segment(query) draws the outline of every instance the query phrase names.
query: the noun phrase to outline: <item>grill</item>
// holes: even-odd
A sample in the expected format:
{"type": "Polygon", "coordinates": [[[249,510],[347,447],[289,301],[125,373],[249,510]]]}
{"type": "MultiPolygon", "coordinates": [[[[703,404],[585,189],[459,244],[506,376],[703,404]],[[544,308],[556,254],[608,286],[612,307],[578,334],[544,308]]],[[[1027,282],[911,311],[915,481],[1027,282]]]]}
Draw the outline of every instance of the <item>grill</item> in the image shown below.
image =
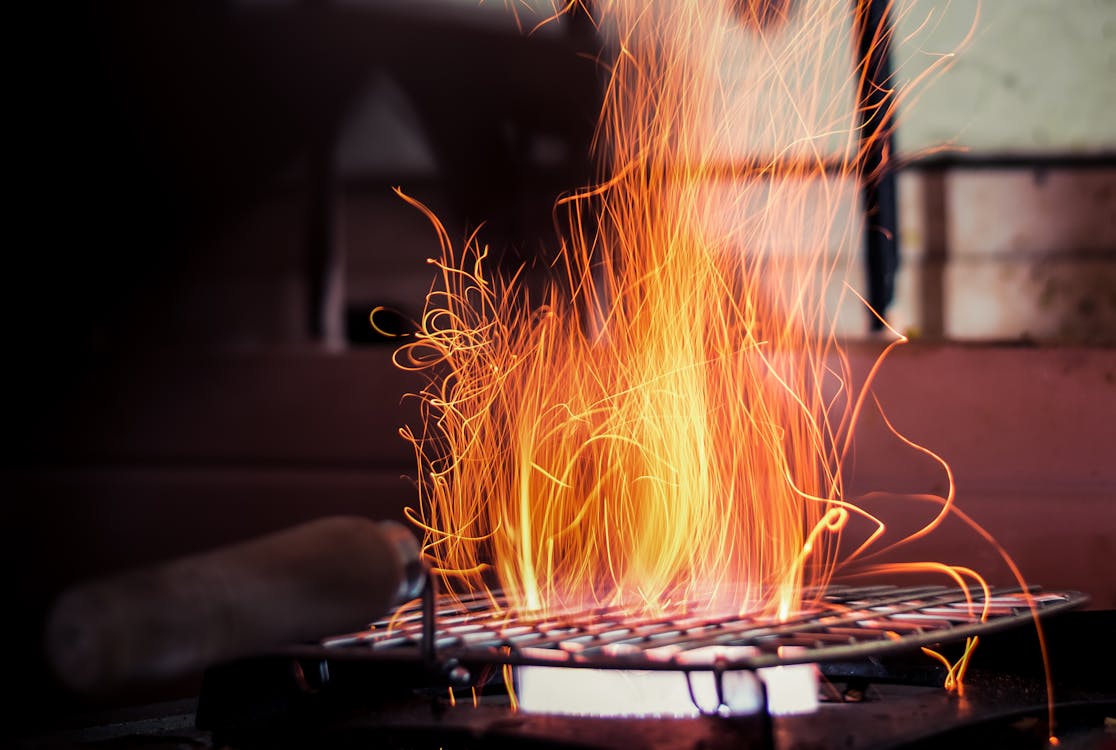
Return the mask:
{"type": "MultiPolygon", "coordinates": [[[[398,610],[393,617],[374,623],[367,630],[326,639],[322,645],[335,650],[367,649],[374,655],[408,656],[439,664],[547,666],[652,670],[751,670],[798,664],[866,659],[998,631],[1031,621],[1034,613],[1043,616],[1075,607],[1087,600],[1078,592],[1055,593],[1006,588],[992,589],[986,601],[982,588],[963,589],[940,587],[829,587],[823,592],[806,592],[805,600],[818,603],[784,620],[716,610],[693,602],[680,602],[664,613],[649,616],[619,605],[537,616],[513,613],[500,592],[459,597],[437,596],[430,585],[422,602],[398,610]]],[[[453,679],[468,685],[470,676],[458,670],[453,679]]]]}

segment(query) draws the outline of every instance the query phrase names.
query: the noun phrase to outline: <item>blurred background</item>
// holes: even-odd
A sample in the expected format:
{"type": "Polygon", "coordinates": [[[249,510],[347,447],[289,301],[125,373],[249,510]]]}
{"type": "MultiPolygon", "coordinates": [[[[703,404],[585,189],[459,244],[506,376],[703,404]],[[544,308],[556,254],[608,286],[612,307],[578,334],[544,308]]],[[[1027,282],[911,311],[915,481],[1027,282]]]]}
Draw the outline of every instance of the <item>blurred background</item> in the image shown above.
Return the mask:
{"type": "MultiPolygon", "coordinates": [[[[14,67],[14,225],[6,256],[5,564],[17,674],[28,689],[11,707],[26,720],[58,709],[41,699],[51,684],[37,654],[41,614],[58,588],[77,580],[205,548],[336,512],[396,519],[413,499],[413,457],[396,429],[415,418],[414,402],[403,399],[423,382],[391,366],[394,343],[368,326],[369,310],[386,305],[401,331],[420,313],[438,246],[427,221],[390,192],[395,184],[432,207],[456,240],[479,223],[504,269],[542,269],[556,245],[550,209],[556,196],[592,180],[588,150],[601,94],[598,32],[582,17],[565,18],[528,36],[535,19],[521,4],[465,0],[110,1],[22,12],[14,28],[26,46],[14,67]]],[[[919,0],[898,22],[894,63],[898,79],[909,80],[976,29],[952,67],[904,108],[897,134],[899,270],[889,320],[916,340],[884,370],[878,389],[895,423],[952,461],[964,506],[1019,556],[1025,573],[1044,584],[1088,590],[1099,608],[1116,608],[1111,562],[1116,551],[1116,161],[1116,2],[1107,0],[988,0],[983,4],[919,0]],[[904,42],[930,16],[933,33],[904,42]]],[[[850,470],[851,487],[940,491],[940,471],[890,445],[882,425],[869,419],[850,470]]],[[[857,367],[866,367],[879,348],[861,311],[840,318],[857,367]]],[[[962,536],[945,536],[938,551],[953,561],[993,565],[962,536]]]]}

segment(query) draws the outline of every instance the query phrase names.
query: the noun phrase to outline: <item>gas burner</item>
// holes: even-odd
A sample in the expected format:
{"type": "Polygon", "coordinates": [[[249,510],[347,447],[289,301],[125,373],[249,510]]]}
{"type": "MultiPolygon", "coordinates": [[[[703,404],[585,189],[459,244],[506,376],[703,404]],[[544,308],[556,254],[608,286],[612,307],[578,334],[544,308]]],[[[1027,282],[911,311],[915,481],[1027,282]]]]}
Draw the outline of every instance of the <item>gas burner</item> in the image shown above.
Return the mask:
{"type": "MultiPolygon", "coordinates": [[[[960,590],[952,587],[834,587],[804,597],[811,605],[783,620],[683,604],[656,616],[619,606],[541,615],[511,612],[499,592],[450,597],[432,592],[363,630],[213,668],[207,673],[198,708],[198,726],[213,732],[214,741],[236,747],[367,746],[370,737],[384,747],[564,747],[624,749],[652,741],[663,748],[798,748],[803,741],[810,747],[897,747],[982,717],[995,715],[1012,737],[1025,724],[1040,735],[1046,714],[1042,679],[1020,673],[1021,660],[1042,661],[1016,638],[1034,636],[1033,619],[1073,609],[1087,600],[1081,593],[1012,589],[960,590]],[[635,694],[640,701],[682,688],[683,709],[652,708],[624,716],[567,707],[514,711],[508,692],[522,694],[532,680],[552,695],[604,696],[615,703],[618,682],[645,683],[635,694]],[[996,640],[1017,642],[1005,648],[1009,658],[991,674],[979,668],[962,700],[941,688],[946,669],[917,651],[919,646],[941,646],[1006,630],[982,643],[975,661],[997,655],[996,640]],[[806,669],[814,681],[806,689],[817,713],[804,715],[776,710],[772,675],[806,669]],[[819,673],[830,700],[817,706],[819,673]],[[1005,710],[1024,712],[1007,722],[1005,710]],[[676,680],[671,689],[657,678],[676,680]]],[[[1113,702],[1108,691],[1063,692],[1084,705],[1064,710],[1088,713],[1077,723],[1095,734],[1113,702]]]]}

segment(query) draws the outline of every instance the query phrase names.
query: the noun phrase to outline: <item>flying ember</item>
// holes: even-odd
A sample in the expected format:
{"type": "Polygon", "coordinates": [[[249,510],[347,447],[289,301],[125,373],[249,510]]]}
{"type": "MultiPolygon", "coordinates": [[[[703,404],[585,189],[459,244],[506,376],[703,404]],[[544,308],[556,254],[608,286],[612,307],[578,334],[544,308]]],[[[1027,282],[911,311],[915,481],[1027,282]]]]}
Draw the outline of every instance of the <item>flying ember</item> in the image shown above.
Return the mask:
{"type": "MultiPolygon", "coordinates": [[[[854,96],[868,64],[854,55],[850,30],[867,13],[867,2],[709,2],[705,0],[609,0],[596,4],[596,20],[611,52],[601,63],[608,75],[594,146],[601,182],[556,203],[563,230],[561,253],[541,305],[510,280],[493,275],[477,234],[457,248],[431,211],[404,195],[430,218],[441,242],[440,273],[415,339],[397,351],[399,366],[429,371],[422,428],[402,431],[415,448],[420,468],[419,502],[410,517],[425,530],[425,553],[452,592],[501,587],[513,609],[550,611],[593,604],[622,604],[652,610],[695,599],[780,618],[805,605],[803,591],[821,591],[840,567],[878,545],[884,526],[845,495],[840,469],[872,380],[854,383],[837,334],[839,311],[867,316],[850,280],[860,236],[855,200],[869,150],[879,145],[861,133],[876,118],[890,118],[898,97],[889,89],[868,112],[854,96]],[[867,520],[862,538],[841,539],[854,515],[867,520]]],[[[952,490],[918,535],[930,531],[952,507],[952,490]]],[[[935,569],[959,582],[976,574],[939,564],[935,569]]]]}

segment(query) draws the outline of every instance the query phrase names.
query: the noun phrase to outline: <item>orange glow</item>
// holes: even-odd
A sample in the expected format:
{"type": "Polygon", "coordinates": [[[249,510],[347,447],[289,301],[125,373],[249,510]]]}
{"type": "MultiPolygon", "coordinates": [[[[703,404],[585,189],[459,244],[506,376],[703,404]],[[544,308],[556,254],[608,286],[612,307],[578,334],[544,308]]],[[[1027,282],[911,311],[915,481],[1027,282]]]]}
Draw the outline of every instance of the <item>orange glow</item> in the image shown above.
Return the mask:
{"type": "MultiPolygon", "coordinates": [[[[424,419],[420,429],[403,428],[419,464],[419,502],[407,514],[425,532],[425,554],[450,593],[500,586],[515,610],[543,611],[613,603],[654,610],[682,600],[698,600],[783,619],[801,608],[806,587],[824,588],[840,570],[932,532],[956,508],[949,464],[887,424],[898,440],[940,464],[950,488],[944,497],[913,496],[941,504],[933,518],[905,540],[883,546],[886,525],[845,495],[841,471],[880,364],[905,339],[897,331],[865,378],[855,383],[837,333],[841,309],[863,316],[866,306],[849,281],[861,239],[855,200],[865,149],[859,122],[891,116],[889,111],[860,112],[853,96],[868,66],[853,59],[848,3],[793,2],[777,18],[758,17],[759,3],[697,0],[601,0],[596,22],[609,43],[608,80],[594,146],[602,177],[598,184],[558,200],[554,211],[564,238],[543,300],[529,300],[516,281],[490,274],[486,248],[476,233],[456,247],[438,219],[422,202],[396,191],[431,220],[441,247],[437,278],[416,336],[396,352],[399,366],[429,372],[431,380],[420,396],[424,419]],[[869,521],[866,536],[841,540],[854,516],[869,521]]],[[[862,566],[856,572],[937,573],[963,586],[987,587],[977,571],[934,561],[862,566]]],[[[948,675],[958,690],[976,639],[948,675]]],[[[931,76],[948,63],[944,54],[920,78],[931,76]]],[[[899,92],[889,92],[882,107],[898,107],[899,92]]]]}
{"type": "Polygon", "coordinates": [[[615,49],[595,146],[603,177],[599,185],[559,201],[556,210],[565,226],[562,254],[543,305],[531,307],[512,281],[489,276],[485,249],[475,235],[457,250],[435,216],[415,200],[402,196],[428,215],[442,244],[440,285],[431,293],[419,336],[399,351],[400,365],[439,373],[422,395],[426,419],[423,433],[403,432],[415,445],[422,472],[419,505],[410,518],[426,532],[426,553],[452,590],[498,582],[516,608],[532,610],[618,600],[652,608],[695,594],[784,618],[800,606],[803,586],[826,584],[837,566],[837,543],[850,515],[865,513],[844,498],[839,468],[864,398],[848,398],[851,377],[836,336],[833,301],[842,297],[859,225],[850,203],[858,176],[858,113],[850,95],[863,68],[851,65],[848,10],[843,4],[805,4],[797,23],[764,31],[740,22],[731,5],[692,0],[652,3],[617,0],[600,4],[599,23],[615,49]],[[769,163],[740,163],[731,156],[742,136],[773,155],[769,163]],[[720,77],[728,63],[738,84],[755,88],[760,105],[746,92],[731,97],[720,77]]]}
{"type": "MultiPolygon", "coordinates": [[[[928,53],[933,60],[902,92],[889,90],[877,109],[861,112],[853,97],[869,70],[854,58],[848,2],[759,3],[748,0],[598,0],[595,22],[610,46],[601,64],[608,74],[594,148],[600,171],[598,184],[557,200],[554,213],[563,238],[543,300],[529,299],[516,280],[493,276],[478,232],[456,247],[437,217],[418,200],[396,191],[431,220],[442,251],[418,334],[397,351],[399,366],[427,372],[431,382],[420,394],[423,424],[400,431],[417,452],[419,498],[407,515],[425,534],[425,556],[450,593],[500,586],[515,610],[543,611],[614,602],[655,611],[687,599],[784,619],[804,606],[803,591],[841,575],[931,573],[989,591],[978,572],[939,561],[871,564],[873,558],[933,532],[948,515],[958,518],[998,552],[1022,586],[1023,576],[1004,549],[956,506],[952,472],[942,457],[904,436],[884,417],[896,439],[940,464],[949,488],[944,496],[912,495],[906,499],[940,506],[930,520],[906,538],[884,544],[887,525],[845,494],[841,471],[865,406],[876,403],[870,387],[886,357],[907,340],[896,331],[865,378],[855,383],[838,335],[839,315],[863,316],[866,306],[852,279],[861,239],[856,196],[868,143],[860,139],[861,120],[890,122],[893,109],[951,62],[952,54],[928,53]],[[853,539],[853,517],[868,521],[866,533],[853,539]]],[[[581,9],[579,0],[555,1],[553,15],[534,25],[520,23],[521,0],[505,0],[525,32],[581,9]]],[[[931,651],[947,668],[947,687],[961,692],[975,637],[956,664],[931,651]]],[[[941,13],[934,9],[912,22],[907,42],[936,26],[941,13]]],[[[916,8],[898,0],[887,7],[893,21],[916,8]]],[[[865,14],[868,0],[857,0],[853,12],[865,14]]],[[[1047,673],[1046,646],[1034,615],[1047,673]]],[[[1051,732],[1054,699],[1048,683],[1051,732]]]]}

